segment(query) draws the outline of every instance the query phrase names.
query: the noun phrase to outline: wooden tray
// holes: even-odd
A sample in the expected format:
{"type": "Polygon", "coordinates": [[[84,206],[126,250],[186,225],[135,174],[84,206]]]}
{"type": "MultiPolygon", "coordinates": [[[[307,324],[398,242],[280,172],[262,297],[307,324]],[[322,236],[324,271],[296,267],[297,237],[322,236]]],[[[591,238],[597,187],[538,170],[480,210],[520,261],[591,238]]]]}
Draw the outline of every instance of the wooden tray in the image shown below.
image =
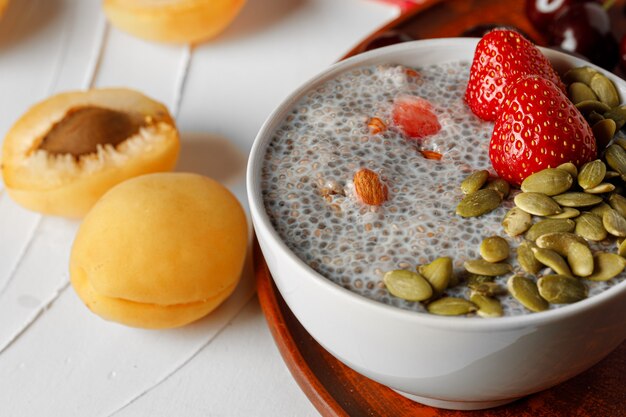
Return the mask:
{"type": "MultiPolygon", "coordinates": [[[[343,416],[446,417],[474,416],[491,417],[591,416],[606,417],[626,416],[626,342],[596,366],[579,376],[551,389],[494,409],[477,411],[453,411],[437,409],[416,403],[365,377],[345,366],[319,345],[306,331],[294,316],[279,293],[272,279],[259,247],[255,241],[254,250],[254,263],[259,299],[270,329],[281,354],[296,381],[320,413],[329,417],[343,416]]],[[[494,23],[517,26],[541,45],[544,41],[543,37],[533,29],[523,15],[523,1],[483,0],[478,1],[460,0],[430,0],[418,6],[364,40],[346,56],[350,56],[365,50],[371,42],[379,37],[380,33],[396,30],[417,39],[458,36],[465,30],[482,23],[494,23]]],[[[618,7],[624,7],[625,0],[617,0],[618,7]]]]}

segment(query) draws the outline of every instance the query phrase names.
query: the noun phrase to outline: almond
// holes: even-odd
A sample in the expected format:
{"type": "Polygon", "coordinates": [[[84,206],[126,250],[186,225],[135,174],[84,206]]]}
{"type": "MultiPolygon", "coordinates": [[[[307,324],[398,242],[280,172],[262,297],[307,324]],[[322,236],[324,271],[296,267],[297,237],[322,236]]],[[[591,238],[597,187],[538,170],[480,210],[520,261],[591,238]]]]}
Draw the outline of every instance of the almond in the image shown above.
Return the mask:
{"type": "Polygon", "coordinates": [[[354,174],[353,180],[355,188],[355,191],[359,199],[364,203],[370,205],[378,206],[385,202],[388,198],[388,193],[387,186],[381,182],[378,174],[366,168],[363,168],[354,174]]]}

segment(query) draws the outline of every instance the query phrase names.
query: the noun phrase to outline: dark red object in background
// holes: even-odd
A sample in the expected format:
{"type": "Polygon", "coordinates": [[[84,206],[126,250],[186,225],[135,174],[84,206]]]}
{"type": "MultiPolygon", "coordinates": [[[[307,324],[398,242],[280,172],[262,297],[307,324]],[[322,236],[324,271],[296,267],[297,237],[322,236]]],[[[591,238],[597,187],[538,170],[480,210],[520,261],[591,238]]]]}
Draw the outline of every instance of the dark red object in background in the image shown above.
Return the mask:
{"type": "Polygon", "coordinates": [[[569,7],[570,5],[599,0],[527,0],[525,10],[528,20],[539,30],[544,32],[548,30],[548,26],[560,12],[569,7]]]}

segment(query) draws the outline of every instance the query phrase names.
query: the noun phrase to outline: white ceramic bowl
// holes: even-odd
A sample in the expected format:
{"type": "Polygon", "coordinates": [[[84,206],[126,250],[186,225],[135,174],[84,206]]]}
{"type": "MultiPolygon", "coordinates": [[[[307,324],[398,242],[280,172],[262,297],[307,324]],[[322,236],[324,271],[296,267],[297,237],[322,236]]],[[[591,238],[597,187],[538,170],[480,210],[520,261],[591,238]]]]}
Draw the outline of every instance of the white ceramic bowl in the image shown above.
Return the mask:
{"type": "MultiPolygon", "coordinates": [[[[247,182],[250,207],[255,230],[263,253],[280,293],[303,326],[321,345],[349,367],[419,402],[443,408],[462,409],[478,409],[496,406],[561,383],[591,367],[618,346],[626,337],[626,281],[596,296],[558,309],[528,315],[487,319],[455,317],[442,317],[402,310],[365,298],[339,286],[317,273],[290,251],[273,228],[264,208],[260,183],[263,158],[274,131],[305,93],[343,72],[359,66],[386,63],[420,66],[456,60],[471,61],[477,39],[438,39],[407,43],[384,48],[365,53],[332,66],[302,86],[285,100],[267,120],[257,136],[249,159],[247,182]]],[[[549,50],[543,50],[558,70],[589,64],[571,56],[549,50]]],[[[626,97],[626,82],[605,72],[617,85],[622,97],[626,97]]]]}

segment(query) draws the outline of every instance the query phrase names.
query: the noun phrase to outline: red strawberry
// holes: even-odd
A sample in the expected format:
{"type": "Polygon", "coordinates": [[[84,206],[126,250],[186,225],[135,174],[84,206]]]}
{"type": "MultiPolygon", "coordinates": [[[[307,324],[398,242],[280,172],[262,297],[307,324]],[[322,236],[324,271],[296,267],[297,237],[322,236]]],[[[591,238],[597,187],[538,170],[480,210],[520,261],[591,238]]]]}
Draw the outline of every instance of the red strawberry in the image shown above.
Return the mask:
{"type": "Polygon", "coordinates": [[[556,84],[561,90],[565,91],[564,85],[546,57],[529,41],[518,33],[513,31],[496,29],[483,36],[476,47],[465,98],[473,113],[482,119],[492,121],[496,119],[505,96],[507,86],[523,75],[538,75],[548,79],[556,84]]]}
{"type": "Polygon", "coordinates": [[[427,100],[414,96],[402,95],[395,98],[392,113],[392,117],[395,124],[404,134],[414,139],[419,139],[437,133],[441,128],[436,115],[432,112],[432,105],[427,100]]]}
{"type": "Polygon", "coordinates": [[[489,154],[493,167],[500,177],[511,183],[519,185],[530,174],[549,167],[554,167],[570,161],[579,166],[597,157],[596,144],[591,128],[576,108],[554,83],[539,76],[531,75],[521,78],[510,86],[506,98],[496,122],[490,144],[489,154]]]}

